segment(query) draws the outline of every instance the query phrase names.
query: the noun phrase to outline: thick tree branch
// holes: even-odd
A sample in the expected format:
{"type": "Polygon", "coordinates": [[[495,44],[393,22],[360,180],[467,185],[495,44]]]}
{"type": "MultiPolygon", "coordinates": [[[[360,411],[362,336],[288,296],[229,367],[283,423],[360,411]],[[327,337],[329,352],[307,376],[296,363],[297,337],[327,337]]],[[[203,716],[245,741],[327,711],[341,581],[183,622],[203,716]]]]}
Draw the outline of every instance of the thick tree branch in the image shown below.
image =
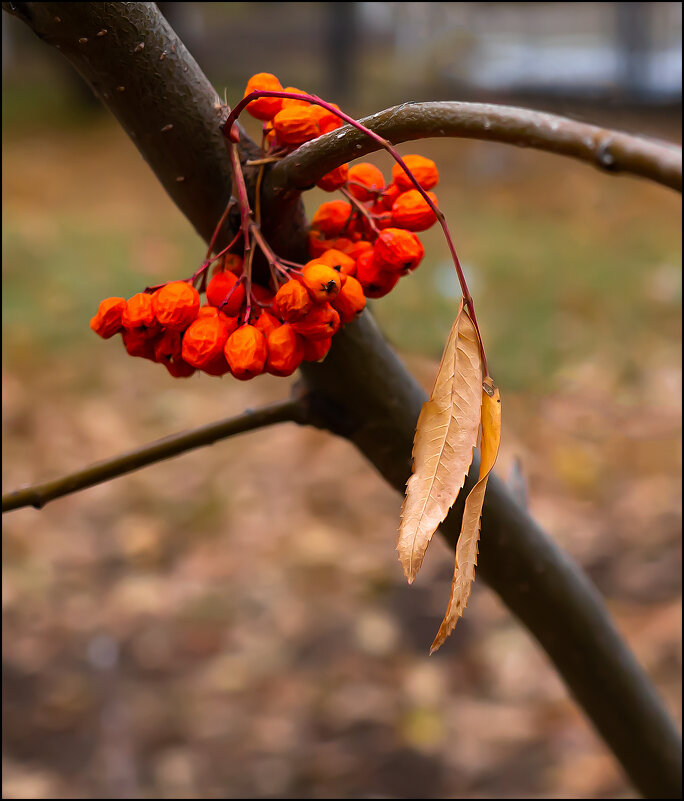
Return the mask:
{"type": "MultiPolygon", "coordinates": [[[[539,641],[640,792],[653,797],[681,796],[681,745],[679,735],[644,674],[616,632],[602,602],[578,567],[547,537],[516,502],[501,480],[491,477],[483,513],[480,574],[539,641]]],[[[410,471],[412,442],[416,422],[425,395],[377,330],[368,313],[336,335],[328,358],[321,364],[304,364],[302,371],[311,395],[316,422],[354,442],[392,486],[402,492],[410,471]]],[[[319,157],[315,143],[300,149],[270,173],[272,191],[264,197],[280,241],[279,253],[288,258],[304,257],[306,236],[296,192],[289,191],[297,182],[295,164],[309,180],[350,157],[347,143],[362,144],[352,155],[361,155],[369,142],[345,129],[325,137],[325,155],[319,157]]],[[[196,170],[208,175],[227,160],[222,142],[209,137],[217,145],[196,151],[192,143],[206,135],[207,118],[191,117],[194,107],[212,103],[214,94],[194,63],[179,74],[142,72],[132,59],[128,81],[140,81],[139,102],[150,95],[163,96],[169,92],[186,99],[191,120],[183,130],[174,168],[180,175],[196,170]]],[[[154,4],[31,4],[34,18],[26,20],[36,30],[37,9],[68,5],[72,31],[81,26],[82,8],[107,6],[121,46],[131,46],[137,37],[123,11],[118,26],[114,7],[142,6],[151,27],[158,26],[154,4]]],[[[180,193],[172,197],[207,240],[225,205],[226,194],[203,206],[207,219],[201,220],[188,195],[180,193]]],[[[138,108],[131,97],[132,106],[122,113],[130,122],[127,128],[155,171],[154,139],[147,139],[147,130],[158,121],[147,116],[137,119],[138,108]]],[[[458,536],[463,503],[460,499],[440,530],[452,544],[458,536]]],[[[444,127],[429,128],[434,122],[422,123],[415,113],[406,132],[414,136],[448,135],[444,127]]],[[[638,169],[640,156],[619,164],[631,163],[636,174],[648,174],[647,168],[638,169]]],[[[89,79],[89,59],[79,59],[78,68],[89,79]]],[[[401,110],[389,113],[388,128],[401,110]]],[[[606,153],[616,159],[612,145],[606,145],[606,153]]],[[[125,92],[116,100],[126,105],[125,92]]],[[[470,475],[477,475],[477,458],[470,475]]],[[[484,129],[483,119],[474,127],[484,129]]]]}
{"type": "MultiPolygon", "coordinates": [[[[638,789],[647,797],[681,797],[681,737],[634,657],[619,636],[598,593],[581,570],[517,503],[506,484],[491,474],[484,502],[478,573],[535,636],[638,789]]],[[[329,411],[327,427],[352,440],[391,485],[403,494],[411,469],[412,442],[417,419],[426,395],[387,344],[370,317],[365,313],[359,321],[335,335],[338,340],[323,363],[301,365],[308,383],[323,397],[318,408],[329,411]]],[[[480,458],[476,455],[464,488],[439,531],[454,547],[460,531],[465,496],[477,479],[480,458]]]]}
{"type": "MultiPolygon", "coordinates": [[[[3,3],[3,8],[26,22],[39,37],[59,50],[79,72],[105,106],[111,110],[173,200],[184,212],[203,239],[209,240],[220,214],[215,215],[215,208],[225,208],[231,193],[231,174],[229,161],[223,154],[222,137],[216,125],[214,104],[218,99],[216,92],[184,45],[153,3],[134,2],[30,3],[3,3]]],[[[230,234],[228,226],[219,244],[230,234]]],[[[260,152],[251,144],[253,157],[260,152]]],[[[252,142],[245,136],[245,148],[252,142]]]]}
{"type": "MultiPolygon", "coordinates": [[[[547,113],[520,108],[476,103],[454,102],[412,102],[393,107],[359,120],[363,125],[394,144],[406,141],[432,137],[455,137],[486,140],[542,150],[578,159],[610,173],[627,173],[644,177],[682,192],[682,152],[680,147],[590,125],[547,113]]],[[[289,189],[305,189],[316,183],[323,175],[341,164],[379,149],[377,144],[357,130],[347,126],[305,144],[274,167],[270,178],[273,191],[277,193],[289,189]]]]}
{"type": "Polygon", "coordinates": [[[88,488],[147,466],[214,443],[231,436],[282,422],[306,423],[304,406],[300,400],[292,399],[254,410],[249,410],[235,417],[169,436],[115,457],[104,460],[57,479],[7,493],[2,496],[2,513],[29,505],[39,509],[52,500],[88,488]]]}

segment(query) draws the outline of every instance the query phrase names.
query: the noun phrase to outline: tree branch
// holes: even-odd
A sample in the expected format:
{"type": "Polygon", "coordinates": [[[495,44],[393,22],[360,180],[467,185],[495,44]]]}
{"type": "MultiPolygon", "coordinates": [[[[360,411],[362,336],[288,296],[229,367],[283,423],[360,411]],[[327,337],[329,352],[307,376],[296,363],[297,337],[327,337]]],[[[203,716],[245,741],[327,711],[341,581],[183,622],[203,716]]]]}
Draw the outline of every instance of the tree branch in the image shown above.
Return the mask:
{"type": "MultiPolygon", "coordinates": [[[[603,604],[581,571],[518,505],[504,484],[492,475],[484,504],[479,573],[540,642],[571,690],[640,792],[652,797],[681,797],[681,742],[676,729],[640,667],[618,635],[603,604]]],[[[402,492],[411,469],[412,439],[425,394],[378,332],[368,312],[335,336],[329,356],[322,364],[302,364],[302,373],[311,392],[310,407],[317,423],[355,443],[391,485],[402,492]]],[[[306,234],[296,192],[291,191],[292,183],[299,187],[294,165],[308,181],[350,158],[349,142],[356,157],[367,151],[368,139],[342,129],[294,152],[267,177],[272,191],[263,197],[280,240],[279,254],[289,258],[305,255],[306,234]]],[[[186,73],[140,73],[134,58],[128,81],[140,81],[141,98],[171,93],[187,102],[189,116],[195,106],[213,102],[213,92],[193,61],[186,73]]],[[[200,129],[209,122],[194,116],[184,129],[174,168],[181,175],[197,169],[208,175],[227,159],[222,142],[200,129]],[[197,138],[206,137],[216,148],[194,149],[197,138]]],[[[153,4],[31,3],[31,7],[69,6],[70,24],[75,31],[88,7],[108,6],[119,41],[129,47],[137,38],[126,22],[125,6],[144,6],[149,18],[158,14],[153,4]],[[116,8],[122,18],[116,23],[116,8]]],[[[226,194],[202,206],[208,218],[203,220],[185,192],[172,197],[207,240],[225,206],[226,194]]],[[[137,117],[138,109],[134,103],[125,113],[131,134],[156,172],[157,157],[144,149],[158,146],[146,133],[158,120],[137,117]]],[[[435,126],[435,120],[420,121],[415,104],[405,105],[414,115],[404,130],[405,138],[460,134],[435,126]]],[[[464,492],[440,530],[452,545],[459,533],[464,492]]],[[[620,153],[619,168],[650,177],[644,154],[629,159],[620,153]]],[[[382,113],[390,129],[393,118],[402,119],[402,109],[382,113]]],[[[476,457],[466,487],[472,486],[479,466],[476,457]]],[[[662,172],[674,182],[671,158],[662,172]]],[[[81,59],[79,69],[88,78],[89,61],[81,59]]],[[[474,130],[484,131],[484,119],[472,123],[474,130]]],[[[615,159],[614,145],[608,144],[604,152],[615,159]]],[[[554,151],[575,155],[569,145],[554,151]]],[[[126,105],[125,91],[118,100],[126,105]]],[[[35,16],[29,24],[36,30],[35,16]]]]}
{"type": "MultiPolygon", "coordinates": [[[[2,3],[3,9],[23,20],[42,39],[59,50],[83,77],[103,104],[111,110],[169,194],[204,239],[208,241],[220,216],[215,210],[226,206],[231,194],[231,170],[216,123],[215,103],[218,99],[217,93],[186,48],[153,3],[137,2],[29,3],[2,3]]],[[[255,157],[261,152],[241,130],[242,145],[255,157]]],[[[219,241],[227,243],[232,238],[229,222],[219,241]]]]}
{"type": "Polygon", "coordinates": [[[185,432],[175,434],[112,458],[104,460],[57,479],[7,493],[2,496],[2,513],[29,505],[39,509],[52,500],[93,486],[194,449],[206,446],[231,436],[282,422],[305,423],[305,407],[299,399],[290,399],[255,410],[249,410],[235,417],[213,423],[185,432]]]}
{"type": "MultiPolygon", "coordinates": [[[[363,125],[393,144],[430,137],[453,137],[486,140],[542,150],[578,159],[609,173],[629,173],[650,179],[682,192],[682,151],[679,147],[579,122],[547,113],[520,108],[478,103],[450,102],[410,102],[382,111],[360,120],[363,125]]],[[[303,190],[313,185],[325,174],[341,164],[380,149],[377,144],[357,130],[346,126],[305,144],[274,167],[270,177],[272,189],[277,193],[290,189],[303,190]]]]}

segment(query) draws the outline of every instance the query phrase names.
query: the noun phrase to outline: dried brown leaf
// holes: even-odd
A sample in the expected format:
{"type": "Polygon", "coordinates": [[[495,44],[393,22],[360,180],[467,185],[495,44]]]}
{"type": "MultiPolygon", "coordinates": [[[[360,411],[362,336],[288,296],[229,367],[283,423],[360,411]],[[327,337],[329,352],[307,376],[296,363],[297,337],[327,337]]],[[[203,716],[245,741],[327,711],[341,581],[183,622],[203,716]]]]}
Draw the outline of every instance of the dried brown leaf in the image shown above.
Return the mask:
{"type": "Polygon", "coordinates": [[[482,385],[481,436],[481,457],[479,479],[466,499],[461,530],[456,548],[455,569],[447,611],[430,650],[431,655],[440,647],[452,631],[467,605],[475,576],[482,509],[488,478],[496,460],[499,447],[501,428],[501,404],[499,391],[488,376],[482,385]]]}
{"type": "Polygon", "coordinates": [[[480,420],[482,375],[480,346],[476,330],[461,301],[458,314],[447,341],[430,399],[424,404],[418,420],[413,449],[413,475],[409,478],[404,502],[397,546],[400,560],[410,584],[415,578],[434,532],[446,516],[464,483],[473,455],[480,420]]]}

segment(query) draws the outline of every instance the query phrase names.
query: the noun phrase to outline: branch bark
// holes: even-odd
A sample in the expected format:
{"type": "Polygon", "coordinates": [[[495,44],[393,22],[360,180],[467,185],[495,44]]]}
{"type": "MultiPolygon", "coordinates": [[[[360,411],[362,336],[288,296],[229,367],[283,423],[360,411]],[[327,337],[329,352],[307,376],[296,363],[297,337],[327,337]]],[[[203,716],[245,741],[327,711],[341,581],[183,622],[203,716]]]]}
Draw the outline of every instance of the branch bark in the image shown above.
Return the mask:
{"type": "MultiPolygon", "coordinates": [[[[59,50],[72,64],[107,108],[111,110],[175,203],[181,208],[202,238],[208,241],[221,214],[215,215],[215,208],[225,208],[231,193],[231,170],[227,158],[216,159],[216,153],[223,149],[222,137],[216,125],[214,104],[218,99],[216,92],[182,42],[153,4],[140,2],[76,3],[2,3],[3,9],[23,20],[44,41],[59,50]]],[[[259,151],[242,131],[244,148],[251,148],[255,158],[259,151]]],[[[229,235],[228,225],[218,244],[229,235]]]]}
{"type": "Polygon", "coordinates": [[[109,459],[94,464],[57,479],[6,493],[2,497],[2,513],[28,506],[39,509],[52,500],[85,489],[197,448],[207,446],[231,436],[282,422],[306,422],[303,402],[297,399],[292,399],[254,410],[249,410],[235,417],[205,425],[189,431],[178,433],[109,459]]]}
{"type": "MultiPolygon", "coordinates": [[[[492,476],[485,499],[479,571],[481,575],[538,640],[637,788],[646,796],[675,798],[681,796],[681,740],[648,679],[616,632],[603,603],[578,567],[541,531],[500,480],[492,476]]],[[[381,336],[368,312],[336,335],[332,349],[324,363],[303,365],[302,374],[311,394],[310,411],[314,422],[350,440],[363,452],[390,484],[401,492],[410,473],[413,432],[425,395],[381,336]]],[[[147,71],[134,59],[127,58],[127,83],[140,88],[135,94],[124,92],[114,98],[132,136],[155,171],[157,139],[147,132],[158,129],[159,119],[153,114],[137,115],[152,95],[163,97],[171,93],[178,101],[178,112],[186,101],[188,124],[179,131],[173,172],[212,176],[226,169],[227,158],[222,142],[202,128],[216,129],[210,114],[194,114],[195,108],[210,108],[216,95],[193,61],[174,73],[147,71]],[[193,145],[199,136],[208,144],[197,152],[193,145]]],[[[270,189],[263,198],[277,218],[281,256],[300,260],[305,255],[305,236],[296,182],[317,175],[350,158],[349,143],[354,147],[353,157],[361,155],[368,143],[345,129],[320,139],[321,154],[315,143],[292,155],[269,174],[270,189]]],[[[41,22],[60,5],[71,31],[81,30],[85,18],[95,29],[98,10],[104,7],[119,47],[128,53],[146,29],[159,31],[154,47],[167,50],[176,36],[161,26],[154,4],[130,3],[86,4],[21,3],[23,18],[42,36],[41,22]],[[131,25],[131,7],[136,6],[137,22],[131,25]]],[[[213,192],[200,213],[188,193],[180,192],[171,196],[207,240],[226,203],[226,194],[213,192]]],[[[86,51],[74,46],[68,56],[88,81],[105,79],[110,64],[97,55],[97,48],[86,51]]],[[[464,492],[440,530],[452,545],[459,533],[464,492]]],[[[383,136],[401,142],[401,111],[385,111],[383,136]]],[[[415,137],[435,135],[434,122],[422,126],[414,107],[409,129],[415,137]]],[[[476,457],[466,487],[473,485],[479,466],[476,457]]],[[[472,129],[486,129],[484,116],[472,129]]],[[[611,145],[605,152],[617,157],[611,145]]]]}
{"type": "MultiPolygon", "coordinates": [[[[430,137],[453,137],[485,140],[538,149],[578,159],[609,173],[627,173],[643,177],[680,191],[682,187],[682,151],[679,147],[533,110],[488,104],[456,102],[405,103],[359,120],[363,125],[393,144],[430,137]]],[[[305,144],[281,161],[271,172],[271,185],[276,193],[292,189],[304,190],[315,184],[323,175],[341,164],[380,149],[378,145],[357,130],[347,126],[305,144]]]]}

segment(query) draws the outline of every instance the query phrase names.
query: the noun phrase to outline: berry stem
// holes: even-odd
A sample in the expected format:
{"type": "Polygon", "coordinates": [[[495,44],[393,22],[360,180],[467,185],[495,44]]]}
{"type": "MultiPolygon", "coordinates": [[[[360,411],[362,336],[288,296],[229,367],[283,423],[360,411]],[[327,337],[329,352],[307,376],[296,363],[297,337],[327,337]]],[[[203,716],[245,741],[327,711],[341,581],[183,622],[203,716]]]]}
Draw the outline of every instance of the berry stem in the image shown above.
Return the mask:
{"type": "Polygon", "coordinates": [[[205,258],[205,261],[209,259],[213,250],[220,231],[230,212],[236,202],[232,196],[228,202],[224,211],[219,221],[216,226],[208,247],[205,258]]]}
{"type": "Polygon", "coordinates": [[[301,271],[304,265],[300,264],[300,263],[288,260],[278,256],[278,260],[281,264],[291,268],[296,271],[301,271]]]}
{"type": "Polygon", "coordinates": [[[206,260],[207,267],[215,262],[229,252],[232,247],[234,246],[238,239],[242,234],[242,230],[240,229],[235,236],[229,245],[227,246],[214,256],[206,260]]]}
{"type": "Polygon", "coordinates": [[[235,292],[240,285],[245,282],[245,278],[243,274],[232,287],[222,302],[218,305],[218,310],[220,313],[228,303],[235,292]]]}
{"type": "Polygon", "coordinates": [[[244,317],[244,322],[248,324],[251,316],[252,300],[252,264],[254,253],[254,249],[250,240],[250,245],[245,264],[244,275],[246,286],[246,305],[244,317]]]}
{"type": "Polygon", "coordinates": [[[351,204],[367,221],[376,237],[378,236],[380,232],[375,222],[371,213],[349,190],[342,186],[339,191],[348,199],[351,204]]]}
{"type": "Polygon", "coordinates": [[[245,261],[247,261],[251,246],[249,233],[251,218],[251,209],[249,203],[248,195],[239,157],[236,143],[228,138],[228,147],[239,204],[241,220],[241,228],[244,238],[244,253],[245,261]]]}
{"type": "Polygon", "coordinates": [[[257,176],[255,191],[255,220],[258,227],[261,222],[261,186],[265,168],[263,163],[259,168],[257,176]]]}
{"type": "Polygon", "coordinates": [[[284,266],[283,261],[275,254],[266,241],[258,225],[252,221],[250,228],[251,234],[266,258],[270,267],[274,268],[280,273],[289,279],[289,270],[284,266]]]}

